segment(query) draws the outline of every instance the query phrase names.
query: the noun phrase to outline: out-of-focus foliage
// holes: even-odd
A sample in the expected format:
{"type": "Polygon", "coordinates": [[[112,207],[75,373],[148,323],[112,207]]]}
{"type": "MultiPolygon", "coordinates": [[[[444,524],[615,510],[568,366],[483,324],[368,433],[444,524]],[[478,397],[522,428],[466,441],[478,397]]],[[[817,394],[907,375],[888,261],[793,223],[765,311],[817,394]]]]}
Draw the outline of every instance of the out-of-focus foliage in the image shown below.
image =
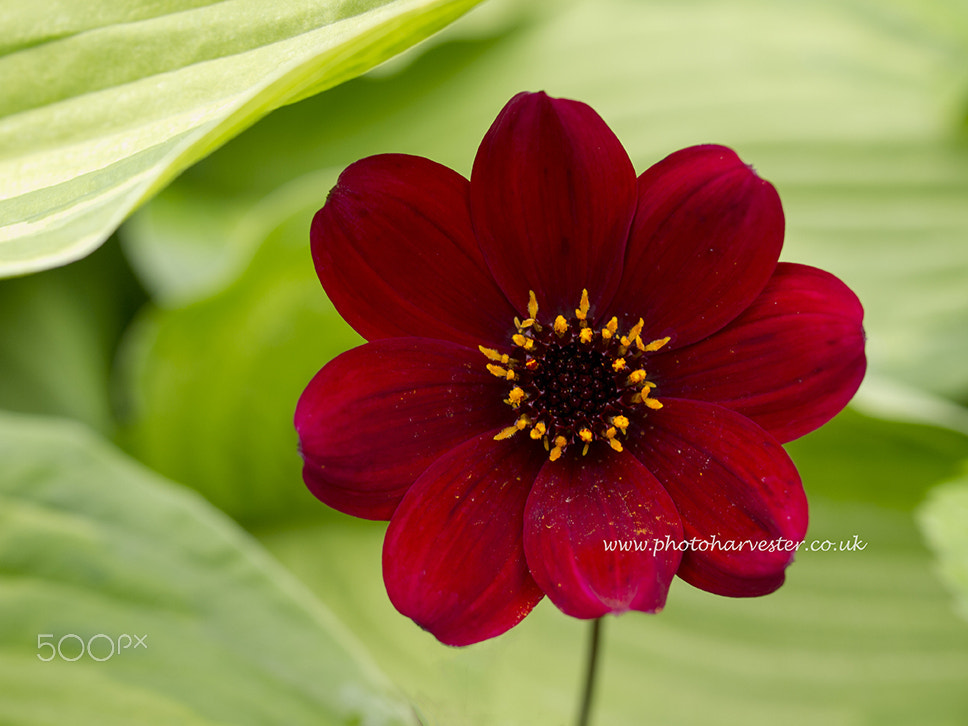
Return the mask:
{"type": "Polygon", "coordinates": [[[968,476],[964,471],[959,477],[936,488],[921,508],[918,519],[929,543],[938,556],[938,572],[956,596],[958,610],[963,617],[968,619],[968,476]]]}
{"type": "Polygon", "coordinates": [[[0,277],[40,270],[79,259],[103,242],[132,210],[185,169],[273,109],[338,84],[378,64],[449,23],[480,0],[230,0],[155,0],[140,2],[39,0],[6,3],[0,16],[0,232],[0,277]]]}
{"type": "Polygon", "coordinates": [[[318,190],[334,183],[337,175],[326,173],[299,180],[248,212],[241,227],[263,239],[250,266],[232,285],[214,297],[174,310],[157,309],[147,312],[134,328],[123,355],[123,390],[129,392],[130,416],[124,438],[125,445],[146,463],[173,479],[191,484],[224,510],[248,524],[286,516],[317,516],[323,511],[301,483],[301,465],[292,421],[295,404],[305,384],[325,361],[363,341],[339,316],[320,289],[308,252],[305,237],[318,190]],[[284,204],[297,204],[296,212],[288,215],[284,204]]]}
{"type": "Polygon", "coordinates": [[[36,724],[266,724],[411,724],[406,703],[390,689],[343,627],[229,519],[196,496],[152,474],[76,424],[0,413],[0,684],[0,722],[25,726],[36,724]]]}
{"type": "Polygon", "coordinates": [[[104,433],[112,433],[115,427],[110,388],[114,352],[123,332],[137,308],[145,302],[145,297],[114,240],[77,264],[29,276],[0,282],[0,409],[66,416],[82,421],[104,433]]]}

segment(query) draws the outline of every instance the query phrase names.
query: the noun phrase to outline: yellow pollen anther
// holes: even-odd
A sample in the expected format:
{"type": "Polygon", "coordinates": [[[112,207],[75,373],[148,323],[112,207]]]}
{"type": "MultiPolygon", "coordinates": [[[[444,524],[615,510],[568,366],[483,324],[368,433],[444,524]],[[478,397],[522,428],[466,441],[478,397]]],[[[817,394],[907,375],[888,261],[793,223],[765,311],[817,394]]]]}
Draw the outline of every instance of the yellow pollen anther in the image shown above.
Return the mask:
{"type": "Polygon", "coordinates": [[[496,349],[486,348],[483,346],[479,346],[479,351],[489,359],[489,360],[501,363],[506,365],[510,359],[509,355],[500,353],[496,349]]]}
{"type": "Polygon", "coordinates": [[[646,352],[652,352],[656,351],[660,349],[668,343],[672,338],[668,336],[663,338],[651,341],[642,349],[646,352]]]}
{"type": "Polygon", "coordinates": [[[612,367],[615,372],[621,371],[626,368],[626,362],[624,358],[619,358],[612,362],[612,367]]]}
{"type": "Polygon", "coordinates": [[[554,322],[554,329],[556,333],[560,336],[567,332],[568,328],[568,324],[566,320],[563,315],[558,315],[554,322]]]}
{"type": "Polygon", "coordinates": [[[605,432],[605,437],[608,439],[613,439],[617,434],[617,430],[614,426],[610,426],[605,432]]]}
{"type": "Polygon", "coordinates": [[[639,337],[644,327],[644,321],[641,317],[636,324],[629,332],[628,335],[629,340],[633,340],[639,337]]]}
{"type": "Polygon", "coordinates": [[[590,304],[587,289],[583,289],[579,307],[576,311],[576,317],[581,321],[586,321],[588,313],[590,309],[590,304]]]}
{"type": "Polygon", "coordinates": [[[493,364],[487,364],[487,370],[494,376],[508,380],[515,380],[516,376],[515,371],[493,364]]]}
{"type": "Polygon", "coordinates": [[[662,403],[656,399],[652,398],[645,397],[641,400],[647,407],[653,410],[658,410],[664,407],[662,403]]]}
{"type": "Polygon", "coordinates": [[[646,379],[647,374],[644,369],[637,369],[630,374],[627,380],[630,385],[636,385],[642,382],[646,379]]]}
{"type": "Polygon", "coordinates": [[[524,348],[526,350],[531,350],[534,346],[534,340],[521,334],[515,334],[512,338],[513,342],[520,347],[524,348]]]}
{"type": "Polygon", "coordinates": [[[580,342],[587,344],[591,342],[593,337],[593,333],[591,328],[583,328],[579,334],[579,338],[580,342]]]}
{"type": "Polygon", "coordinates": [[[612,438],[608,440],[608,442],[612,449],[618,452],[622,452],[623,448],[622,444],[616,439],[612,438]]]}
{"type": "Polygon", "coordinates": [[[586,443],[583,448],[582,452],[582,456],[586,456],[588,452],[590,444],[586,443]]]}
{"type": "Polygon", "coordinates": [[[516,420],[515,426],[518,430],[522,430],[527,427],[530,423],[530,419],[528,417],[523,415],[516,420]]]}
{"type": "Polygon", "coordinates": [[[622,415],[612,417],[612,424],[621,430],[625,435],[627,427],[631,424],[628,418],[622,415]]]}
{"type": "Polygon", "coordinates": [[[561,455],[568,442],[564,436],[558,435],[554,441],[554,447],[551,448],[549,457],[551,461],[556,461],[561,455]]]}
{"type": "Polygon", "coordinates": [[[579,431],[579,438],[587,444],[593,440],[593,433],[588,428],[584,428],[579,431]]]}
{"type": "Polygon", "coordinates": [[[509,438],[518,432],[519,428],[516,426],[511,426],[505,428],[496,435],[494,436],[494,440],[504,440],[509,438]]]}
{"type": "Polygon", "coordinates": [[[547,429],[546,425],[542,422],[538,422],[532,429],[529,434],[532,439],[537,440],[543,437],[546,433],[547,429]]]}
{"type": "Polygon", "coordinates": [[[618,325],[618,321],[616,317],[613,317],[607,324],[605,328],[603,328],[601,332],[602,337],[606,340],[610,340],[615,334],[617,330],[618,325]]]}
{"type": "Polygon", "coordinates": [[[526,396],[524,390],[520,387],[516,386],[509,392],[508,403],[516,408],[526,396]]]}
{"type": "Polygon", "coordinates": [[[532,289],[529,293],[529,300],[527,308],[528,310],[529,318],[533,320],[536,318],[538,310],[538,305],[535,293],[532,289]]]}

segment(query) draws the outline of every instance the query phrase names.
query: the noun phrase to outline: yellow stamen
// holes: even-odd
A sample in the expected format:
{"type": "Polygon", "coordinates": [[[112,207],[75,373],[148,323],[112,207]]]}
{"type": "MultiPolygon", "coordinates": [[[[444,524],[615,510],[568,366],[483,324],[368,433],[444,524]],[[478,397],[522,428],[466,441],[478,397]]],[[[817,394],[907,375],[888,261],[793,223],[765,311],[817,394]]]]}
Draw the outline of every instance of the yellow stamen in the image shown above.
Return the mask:
{"type": "Polygon", "coordinates": [[[504,440],[509,438],[518,432],[519,430],[517,426],[511,426],[505,428],[500,432],[494,436],[494,440],[504,440]]]}
{"type": "Polygon", "coordinates": [[[643,349],[646,352],[654,352],[660,349],[668,343],[672,338],[668,336],[661,339],[654,340],[647,344],[643,349]]]}
{"type": "Polygon", "coordinates": [[[515,408],[519,407],[522,401],[527,396],[521,387],[516,386],[509,392],[509,396],[506,402],[515,408]]]}
{"type": "Polygon", "coordinates": [[[613,317],[606,325],[601,332],[603,339],[609,340],[616,334],[618,326],[618,321],[616,317],[613,317]]]}
{"type": "Polygon", "coordinates": [[[522,430],[527,427],[530,423],[530,419],[526,415],[522,415],[516,420],[515,426],[518,430],[522,430]]]}
{"type": "Polygon", "coordinates": [[[658,410],[662,408],[663,404],[659,400],[652,398],[643,398],[642,402],[649,408],[653,410],[658,410]]]}
{"type": "Polygon", "coordinates": [[[567,332],[568,328],[568,324],[566,320],[563,315],[558,315],[554,322],[554,329],[556,333],[560,336],[567,332]]]}
{"type": "Polygon", "coordinates": [[[526,350],[531,350],[534,346],[534,341],[530,338],[520,334],[515,334],[512,338],[513,342],[520,347],[524,348],[526,350]]]}
{"type": "Polygon", "coordinates": [[[579,431],[579,436],[581,440],[587,444],[593,440],[593,434],[588,428],[584,428],[579,431]]]}
{"type": "Polygon", "coordinates": [[[493,375],[500,378],[504,378],[507,380],[515,380],[516,376],[515,371],[493,364],[488,364],[486,367],[489,372],[493,375]]]}
{"type": "Polygon", "coordinates": [[[616,439],[613,438],[608,440],[608,442],[612,449],[618,452],[622,452],[623,448],[622,444],[616,439]]]}
{"type": "Polygon", "coordinates": [[[582,452],[582,456],[586,456],[588,452],[590,444],[586,443],[583,448],[582,452]]]}
{"type": "Polygon", "coordinates": [[[537,440],[543,437],[546,433],[547,429],[546,425],[542,422],[538,422],[532,429],[529,434],[532,439],[537,440]]]}
{"type": "Polygon", "coordinates": [[[587,344],[591,342],[593,335],[592,328],[583,328],[579,334],[579,338],[580,342],[587,344]]]}
{"type": "Polygon", "coordinates": [[[640,383],[646,379],[647,374],[644,369],[637,369],[630,374],[627,380],[630,385],[636,385],[640,383]]]}
{"type": "Polygon", "coordinates": [[[576,317],[581,321],[586,321],[590,306],[587,288],[583,289],[579,307],[576,311],[576,317]]]}
{"type": "Polygon", "coordinates": [[[608,439],[613,439],[617,434],[617,429],[613,426],[608,428],[605,432],[605,437],[608,439]]]}
{"type": "Polygon", "coordinates": [[[626,368],[626,362],[624,358],[619,358],[612,362],[612,367],[615,372],[621,371],[626,368]]]}
{"type": "Polygon", "coordinates": [[[510,359],[509,355],[501,353],[495,349],[487,348],[483,346],[479,346],[479,351],[489,359],[489,360],[501,363],[506,365],[510,359]]]}
{"type": "Polygon", "coordinates": [[[640,336],[641,332],[644,327],[644,320],[640,318],[636,325],[629,331],[628,336],[629,341],[634,340],[640,336]]]}
{"type": "Polygon", "coordinates": [[[550,452],[550,460],[555,461],[560,457],[568,442],[564,436],[559,435],[555,438],[553,447],[550,452]]]}
{"type": "Polygon", "coordinates": [[[627,427],[631,424],[628,418],[622,415],[612,417],[612,424],[621,430],[625,435],[627,427]]]}
{"type": "Polygon", "coordinates": [[[528,309],[529,318],[533,320],[536,318],[538,310],[538,305],[535,293],[532,289],[529,293],[529,300],[527,309],[528,309]]]}

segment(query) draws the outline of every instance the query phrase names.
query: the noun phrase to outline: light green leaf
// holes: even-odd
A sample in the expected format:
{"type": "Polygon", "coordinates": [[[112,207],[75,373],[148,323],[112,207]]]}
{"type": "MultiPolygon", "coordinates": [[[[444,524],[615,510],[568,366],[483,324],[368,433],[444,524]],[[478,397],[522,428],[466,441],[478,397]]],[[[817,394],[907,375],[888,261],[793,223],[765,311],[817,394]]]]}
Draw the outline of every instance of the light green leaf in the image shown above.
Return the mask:
{"type": "Polygon", "coordinates": [[[241,226],[252,239],[244,244],[259,251],[240,280],[218,295],[177,310],[150,309],[133,329],[125,346],[121,369],[124,390],[130,398],[131,417],[123,434],[123,445],[137,457],[165,475],[196,488],[226,512],[248,523],[301,513],[315,517],[323,511],[302,484],[298,443],[292,421],[297,399],[316,371],[335,355],[362,342],[331,306],[316,278],[305,236],[318,197],[335,182],[336,172],[326,172],[298,180],[250,210],[241,226]]]}
{"type": "Polygon", "coordinates": [[[323,90],[361,73],[446,25],[480,0],[282,0],[268,4],[259,0],[159,0],[150,3],[70,2],[45,0],[9,5],[0,18],[0,88],[0,276],[17,275],[71,262],[99,246],[130,212],[184,169],[274,109],[323,90]]]}
{"type": "Polygon", "coordinates": [[[939,574],[954,594],[958,610],[963,617],[968,619],[968,473],[961,476],[934,489],[918,513],[918,520],[925,537],[937,556],[939,574]]]}
{"type": "MultiPolygon", "coordinates": [[[[961,142],[968,89],[968,34],[968,4],[939,1],[915,3],[910,0],[780,3],[759,0],[668,2],[597,0],[557,3],[559,12],[496,37],[459,41],[433,49],[394,77],[362,78],[322,96],[281,110],[185,175],[177,184],[183,196],[231,199],[236,194],[262,195],[291,178],[316,168],[343,167],[360,157],[388,151],[424,155],[468,174],[479,140],[503,104],[518,90],[540,90],[589,102],[616,131],[640,171],[680,147],[708,141],[732,145],[779,189],[788,219],[784,258],[829,269],[855,288],[865,306],[871,372],[968,403],[968,284],[968,148],[961,142]]],[[[151,222],[164,225],[161,212],[151,222]]]]}
{"type": "Polygon", "coordinates": [[[1,722],[26,726],[37,724],[275,724],[413,724],[408,705],[390,689],[343,626],[231,522],[190,493],[150,473],[75,424],[4,414],[0,414],[0,641],[1,722]]]}

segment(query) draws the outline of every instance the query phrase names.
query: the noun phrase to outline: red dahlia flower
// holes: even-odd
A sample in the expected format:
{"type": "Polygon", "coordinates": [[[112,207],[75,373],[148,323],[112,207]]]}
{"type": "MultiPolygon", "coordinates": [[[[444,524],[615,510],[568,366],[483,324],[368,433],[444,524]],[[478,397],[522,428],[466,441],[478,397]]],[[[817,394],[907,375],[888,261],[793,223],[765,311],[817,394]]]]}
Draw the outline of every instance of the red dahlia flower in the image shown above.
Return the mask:
{"type": "Polygon", "coordinates": [[[726,147],[706,145],[677,151],[636,178],[625,149],[600,117],[583,103],[523,92],[510,101],[483,138],[470,179],[422,157],[380,154],[347,167],[312,222],[311,245],[318,276],[339,312],[369,342],[334,359],[313,377],[295,412],[307,486],[321,501],[352,516],[390,520],[383,551],[384,580],[393,605],[445,643],[461,646],[495,636],[517,624],[545,594],[565,613],[579,618],[662,609],[674,574],[704,590],[728,596],[759,596],[779,588],[794,554],[781,542],[802,542],[807,526],[807,503],[796,469],[780,444],[814,430],[845,407],[866,370],[861,304],[843,282],[817,268],[778,262],[785,221],[776,190],[726,147]],[[644,549],[606,548],[612,540],[637,541],[644,549]]]}

